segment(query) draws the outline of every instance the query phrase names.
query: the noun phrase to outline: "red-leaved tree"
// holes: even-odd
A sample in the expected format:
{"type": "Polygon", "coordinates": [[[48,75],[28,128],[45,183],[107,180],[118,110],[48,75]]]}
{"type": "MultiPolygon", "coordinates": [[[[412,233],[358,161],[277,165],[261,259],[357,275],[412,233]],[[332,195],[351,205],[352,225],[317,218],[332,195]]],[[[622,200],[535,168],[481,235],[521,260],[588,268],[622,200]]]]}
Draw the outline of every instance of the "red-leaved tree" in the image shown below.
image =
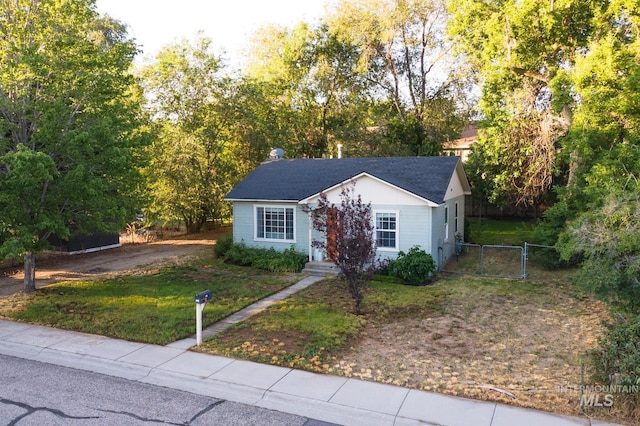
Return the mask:
{"type": "Polygon", "coordinates": [[[372,218],[371,203],[365,204],[359,195],[355,196],[355,187],[351,186],[343,186],[340,194],[341,204],[337,206],[329,202],[325,193],[321,193],[318,205],[314,208],[309,209],[310,218],[314,229],[325,234],[325,241],[313,241],[312,246],[327,250],[330,258],[338,267],[351,295],[354,300],[356,312],[360,313],[365,291],[373,273],[376,252],[374,224],[372,218]]]}

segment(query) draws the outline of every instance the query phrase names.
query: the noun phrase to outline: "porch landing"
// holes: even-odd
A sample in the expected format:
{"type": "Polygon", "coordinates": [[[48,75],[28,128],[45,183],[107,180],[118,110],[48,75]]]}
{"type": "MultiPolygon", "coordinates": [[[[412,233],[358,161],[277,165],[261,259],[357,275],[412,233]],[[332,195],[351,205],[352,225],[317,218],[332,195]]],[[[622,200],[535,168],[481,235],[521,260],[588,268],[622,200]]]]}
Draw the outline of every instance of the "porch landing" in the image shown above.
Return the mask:
{"type": "Polygon", "coordinates": [[[314,276],[329,277],[338,276],[340,271],[336,265],[330,262],[311,261],[313,262],[307,262],[302,272],[314,276]]]}

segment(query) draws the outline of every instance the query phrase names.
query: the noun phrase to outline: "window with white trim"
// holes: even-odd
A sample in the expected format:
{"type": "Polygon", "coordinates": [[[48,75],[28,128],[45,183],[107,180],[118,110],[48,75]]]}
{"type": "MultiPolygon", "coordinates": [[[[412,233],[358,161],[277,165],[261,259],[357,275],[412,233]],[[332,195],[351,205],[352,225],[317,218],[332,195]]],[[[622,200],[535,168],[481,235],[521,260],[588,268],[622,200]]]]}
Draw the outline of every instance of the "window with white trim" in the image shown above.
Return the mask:
{"type": "Polygon", "coordinates": [[[261,240],[288,241],[295,241],[295,236],[294,232],[295,226],[295,216],[293,207],[256,206],[255,211],[256,224],[255,233],[256,239],[261,240]]]}
{"type": "Polygon", "coordinates": [[[459,222],[459,206],[457,201],[455,204],[454,227],[454,233],[457,234],[459,230],[458,226],[459,222]]]}
{"type": "Polygon", "coordinates": [[[375,212],[375,218],[376,244],[378,249],[397,250],[399,245],[398,242],[398,212],[375,212]]]}
{"type": "Polygon", "coordinates": [[[448,206],[445,206],[444,211],[444,228],[445,226],[444,233],[444,239],[446,242],[449,238],[449,223],[448,219],[449,213],[448,206]]]}

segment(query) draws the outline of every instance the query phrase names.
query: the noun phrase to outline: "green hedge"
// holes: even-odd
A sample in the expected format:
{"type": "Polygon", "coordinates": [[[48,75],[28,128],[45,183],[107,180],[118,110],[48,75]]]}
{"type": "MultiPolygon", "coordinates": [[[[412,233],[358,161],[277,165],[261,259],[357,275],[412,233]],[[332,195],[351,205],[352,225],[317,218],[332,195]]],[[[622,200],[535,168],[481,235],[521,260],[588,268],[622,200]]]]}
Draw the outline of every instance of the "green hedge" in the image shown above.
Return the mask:
{"type": "Polygon", "coordinates": [[[251,247],[247,246],[244,242],[234,243],[232,237],[225,236],[218,240],[214,248],[215,252],[218,257],[224,257],[224,262],[241,266],[249,266],[273,272],[300,272],[304,267],[308,259],[307,255],[296,251],[293,246],[283,251],[277,251],[273,248],[268,249],[251,247]]]}

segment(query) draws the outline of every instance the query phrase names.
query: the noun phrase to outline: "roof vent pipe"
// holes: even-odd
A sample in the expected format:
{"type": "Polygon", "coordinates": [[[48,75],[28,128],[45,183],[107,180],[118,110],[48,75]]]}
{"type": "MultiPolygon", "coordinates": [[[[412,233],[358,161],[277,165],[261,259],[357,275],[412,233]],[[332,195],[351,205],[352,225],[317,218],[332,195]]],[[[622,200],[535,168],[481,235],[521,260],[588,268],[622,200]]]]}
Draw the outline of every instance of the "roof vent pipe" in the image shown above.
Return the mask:
{"type": "Polygon", "coordinates": [[[342,150],[343,144],[339,143],[337,145],[338,152],[337,156],[338,154],[338,159],[341,159],[342,157],[342,150]]]}

